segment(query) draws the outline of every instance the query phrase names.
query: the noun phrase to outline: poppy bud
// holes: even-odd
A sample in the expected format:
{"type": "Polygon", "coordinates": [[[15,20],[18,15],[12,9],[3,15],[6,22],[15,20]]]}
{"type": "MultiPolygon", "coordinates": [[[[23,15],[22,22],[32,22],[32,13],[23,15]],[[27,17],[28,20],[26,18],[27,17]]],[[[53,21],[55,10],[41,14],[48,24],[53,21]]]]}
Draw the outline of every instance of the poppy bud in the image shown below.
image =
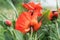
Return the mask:
{"type": "Polygon", "coordinates": [[[57,19],[58,17],[58,12],[55,12],[54,15],[57,19]]]}
{"type": "Polygon", "coordinates": [[[49,19],[52,21],[58,18],[58,12],[56,11],[52,11],[49,16],[49,19]]]}
{"type": "Polygon", "coordinates": [[[6,20],[5,23],[7,26],[11,26],[11,24],[12,24],[10,20],[6,20]]]}

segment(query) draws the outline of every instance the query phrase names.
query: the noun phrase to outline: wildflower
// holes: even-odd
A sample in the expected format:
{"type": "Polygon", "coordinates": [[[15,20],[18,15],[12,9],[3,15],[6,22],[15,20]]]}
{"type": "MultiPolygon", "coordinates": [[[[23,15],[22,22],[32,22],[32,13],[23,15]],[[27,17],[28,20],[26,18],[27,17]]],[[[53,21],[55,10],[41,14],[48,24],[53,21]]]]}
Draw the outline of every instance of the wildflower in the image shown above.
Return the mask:
{"type": "Polygon", "coordinates": [[[31,26],[33,29],[33,31],[37,31],[40,27],[42,23],[42,21],[38,22],[38,17],[42,15],[41,12],[42,6],[41,8],[40,4],[35,4],[34,2],[30,2],[28,3],[24,3],[23,5],[27,10],[28,8],[28,12],[24,12],[20,15],[19,16],[17,19],[15,27],[15,29],[20,31],[25,34],[26,33],[31,30],[31,26]]]}
{"type": "Polygon", "coordinates": [[[38,22],[37,16],[38,18],[38,16],[36,12],[35,13],[34,12],[32,16],[30,12],[23,12],[17,19],[15,27],[15,29],[20,31],[25,34],[26,33],[30,31],[30,27],[32,27],[34,31],[37,31],[40,27],[42,23],[42,21],[38,22]]]}

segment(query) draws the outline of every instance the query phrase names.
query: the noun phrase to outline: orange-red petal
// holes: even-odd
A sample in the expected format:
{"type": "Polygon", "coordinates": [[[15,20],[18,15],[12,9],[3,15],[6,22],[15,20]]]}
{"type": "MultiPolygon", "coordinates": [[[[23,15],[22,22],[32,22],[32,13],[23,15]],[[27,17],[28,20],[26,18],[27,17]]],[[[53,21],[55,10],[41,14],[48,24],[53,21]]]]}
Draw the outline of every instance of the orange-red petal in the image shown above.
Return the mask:
{"type": "Polygon", "coordinates": [[[35,9],[30,5],[28,3],[26,4],[24,3],[23,5],[26,9],[31,10],[35,9]]]}
{"type": "Polygon", "coordinates": [[[30,13],[26,12],[24,12],[20,15],[18,16],[20,17],[18,17],[16,22],[15,29],[21,31],[23,33],[25,33],[29,31],[28,28],[29,30],[30,19],[31,21],[30,17],[30,13]],[[27,31],[26,32],[26,30],[27,30],[27,31]]]}
{"type": "Polygon", "coordinates": [[[50,21],[51,19],[52,21],[52,18],[54,15],[51,11],[48,16],[50,21]]]}

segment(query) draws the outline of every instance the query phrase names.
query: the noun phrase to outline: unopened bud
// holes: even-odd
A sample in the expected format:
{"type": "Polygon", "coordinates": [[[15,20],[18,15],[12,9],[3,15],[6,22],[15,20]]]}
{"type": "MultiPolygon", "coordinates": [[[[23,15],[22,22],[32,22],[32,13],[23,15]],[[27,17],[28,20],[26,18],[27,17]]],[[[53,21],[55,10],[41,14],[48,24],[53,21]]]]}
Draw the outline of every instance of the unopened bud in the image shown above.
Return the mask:
{"type": "Polygon", "coordinates": [[[6,20],[5,23],[7,26],[11,26],[11,24],[12,24],[10,20],[6,20]]]}

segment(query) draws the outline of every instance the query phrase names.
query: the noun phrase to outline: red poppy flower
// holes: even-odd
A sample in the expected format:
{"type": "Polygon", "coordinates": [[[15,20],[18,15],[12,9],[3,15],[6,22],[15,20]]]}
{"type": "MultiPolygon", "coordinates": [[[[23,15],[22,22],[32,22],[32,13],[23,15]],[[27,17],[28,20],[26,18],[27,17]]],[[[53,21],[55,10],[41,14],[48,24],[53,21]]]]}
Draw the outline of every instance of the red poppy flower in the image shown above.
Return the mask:
{"type": "Polygon", "coordinates": [[[40,27],[42,23],[41,20],[39,23],[37,19],[38,16],[36,12],[34,12],[31,16],[31,13],[29,12],[24,12],[20,15],[18,16],[20,17],[18,17],[16,22],[15,29],[20,31],[25,34],[26,33],[29,31],[30,31],[30,29],[31,25],[35,32],[36,31],[40,28],[40,27]]]}
{"type": "Polygon", "coordinates": [[[37,31],[40,27],[42,23],[42,21],[40,21],[39,23],[37,18],[42,15],[41,12],[42,6],[41,8],[40,4],[35,4],[34,2],[30,2],[28,3],[24,3],[23,5],[27,10],[28,8],[28,12],[24,12],[20,15],[19,16],[17,19],[16,23],[15,28],[16,29],[22,32],[23,33],[27,33],[30,29],[32,27],[34,31],[37,31]]]}

